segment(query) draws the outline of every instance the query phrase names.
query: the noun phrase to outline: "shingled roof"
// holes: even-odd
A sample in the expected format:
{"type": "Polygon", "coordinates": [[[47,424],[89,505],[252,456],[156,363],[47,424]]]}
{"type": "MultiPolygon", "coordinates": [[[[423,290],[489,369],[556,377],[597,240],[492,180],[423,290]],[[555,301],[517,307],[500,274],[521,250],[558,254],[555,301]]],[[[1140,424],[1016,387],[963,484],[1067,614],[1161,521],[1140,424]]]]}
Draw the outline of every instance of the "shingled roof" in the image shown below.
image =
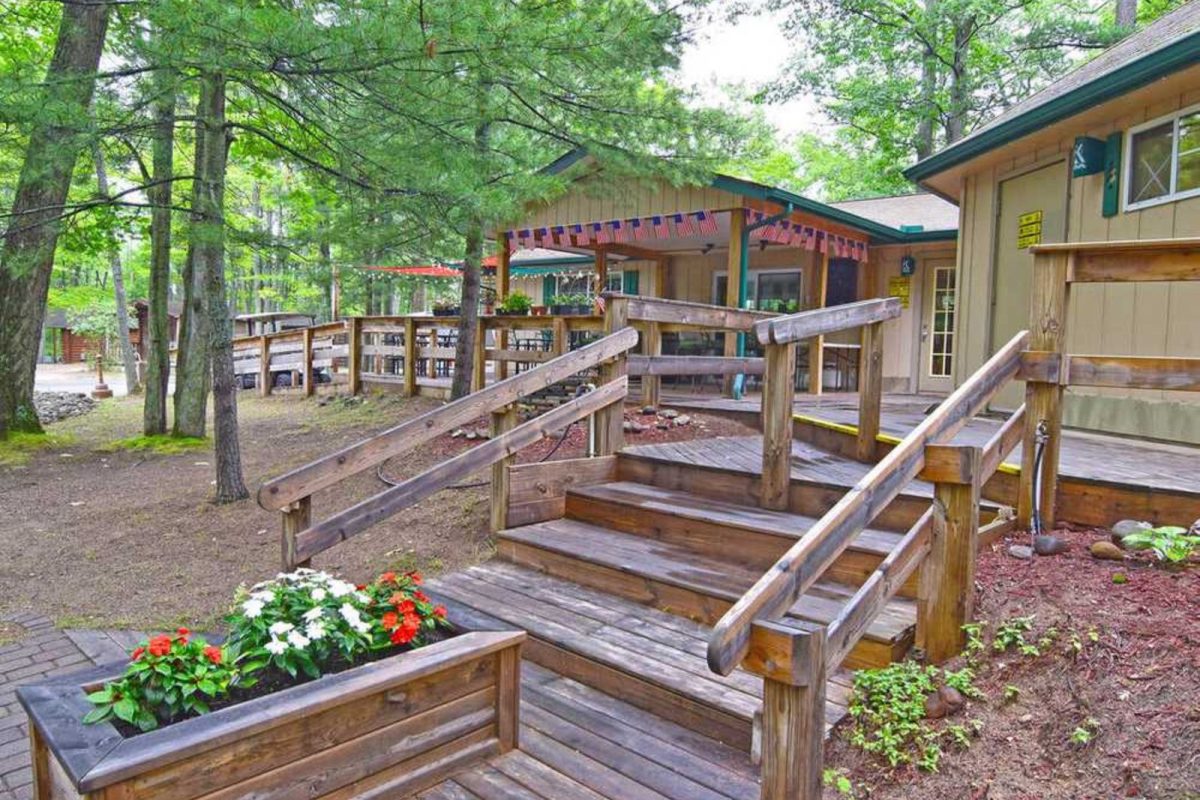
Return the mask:
{"type": "Polygon", "coordinates": [[[833,207],[894,228],[903,229],[919,226],[926,231],[943,231],[956,230],[958,226],[958,207],[935,195],[924,192],[911,194],[853,200],[831,203],[833,207]]]}

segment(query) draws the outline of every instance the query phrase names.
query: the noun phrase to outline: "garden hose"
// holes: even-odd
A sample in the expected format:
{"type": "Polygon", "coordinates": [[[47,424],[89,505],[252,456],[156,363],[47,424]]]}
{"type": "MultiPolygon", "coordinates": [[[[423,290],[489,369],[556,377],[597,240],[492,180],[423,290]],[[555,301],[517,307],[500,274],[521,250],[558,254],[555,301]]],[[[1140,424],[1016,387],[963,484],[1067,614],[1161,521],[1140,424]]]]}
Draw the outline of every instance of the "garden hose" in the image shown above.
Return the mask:
{"type": "Polygon", "coordinates": [[[1031,541],[1035,542],[1037,537],[1043,534],[1041,510],[1042,480],[1042,471],[1044,452],[1049,436],[1045,420],[1040,420],[1036,428],[1035,439],[1035,448],[1034,471],[1032,490],[1031,541]]]}

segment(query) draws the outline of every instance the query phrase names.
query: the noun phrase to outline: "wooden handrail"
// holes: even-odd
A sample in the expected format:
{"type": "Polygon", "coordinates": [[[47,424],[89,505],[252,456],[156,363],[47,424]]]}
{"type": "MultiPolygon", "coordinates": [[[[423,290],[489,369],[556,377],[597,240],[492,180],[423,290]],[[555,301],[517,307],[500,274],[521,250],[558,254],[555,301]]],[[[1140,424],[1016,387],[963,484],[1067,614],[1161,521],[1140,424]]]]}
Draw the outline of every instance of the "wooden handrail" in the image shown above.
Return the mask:
{"type": "Polygon", "coordinates": [[[713,671],[727,676],[743,659],[747,651],[752,623],[757,619],[769,619],[783,614],[832,564],[850,542],[923,470],[926,445],[948,441],[1016,374],[1029,333],[1023,330],[1001,349],[902,440],[769,569],[718,621],[708,643],[708,664],[713,671]]]}
{"type": "Polygon", "coordinates": [[[760,344],[785,344],[844,330],[851,329],[899,317],[902,309],[899,298],[889,297],[865,300],[841,305],[809,310],[758,322],[754,326],[754,332],[760,344]]]}
{"type": "Polygon", "coordinates": [[[992,476],[1015,447],[1022,439],[1024,431],[1026,408],[1023,403],[1002,425],[983,447],[980,471],[981,471],[980,482],[985,483],[992,476]]]}
{"type": "Polygon", "coordinates": [[[622,376],[559,406],[428,470],[296,534],[295,560],[300,563],[455,482],[490,466],[495,463],[540,440],[549,433],[586,417],[625,398],[628,386],[628,377],[622,376]]]}
{"type": "Polygon", "coordinates": [[[630,376],[683,376],[706,375],[734,375],[738,374],[761,375],[764,371],[764,359],[748,357],[696,356],[664,355],[655,356],[633,355],[628,357],[629,372],[630,376]]]}
{"type": "Polygon", "coordinates": [[[605,294],[606,299],[610,302],[615,299],[626,299],[629,305],[629,321],[652,322],[721,330],[750,331],[756,323],[779,316],[773,312],[740,309],[686,301],[617,294],[605,294]]]}
{"type": "Polygon", "coordinates": [[[871,622],[918,567],[929,551],[934,512],[932,508],[924,513],[861,586],[828,627],[826,645],[827,664],[832,670],[839,666],[866,631],[871,622]]]}
{"type": "Polygon", "coordinates": [[[520,398],[624,353],[637,344],[638,335],[635,329],[625,328],[588,345],[553,359],[535,368],[494,384],[297,469],[263,483],[257,495],[260,506],[268,510],[280,510],[302,498],[395,456],[399,455],[490,412],[514,402],[520,398]]]}

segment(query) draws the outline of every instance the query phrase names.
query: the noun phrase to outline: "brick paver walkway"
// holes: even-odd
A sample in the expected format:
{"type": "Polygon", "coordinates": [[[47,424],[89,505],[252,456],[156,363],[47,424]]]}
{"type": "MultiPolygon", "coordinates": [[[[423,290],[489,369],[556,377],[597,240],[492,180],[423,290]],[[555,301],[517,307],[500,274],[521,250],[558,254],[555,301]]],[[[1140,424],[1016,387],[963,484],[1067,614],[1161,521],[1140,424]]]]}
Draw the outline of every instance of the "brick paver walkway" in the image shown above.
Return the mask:
{"type": "MultiPolygon", "coordinates": [[[[21,626],[26,634],[13,643],[0,646],[0,800],[27,800],[32,797],[32,779],[29,756],[27,719],[15,696],[15,690],[20,684],[38,682],[52,676],[59,676],[93,664],[93,659],[83,652],[67,632],[54,628],[51,620],[33,613],[18,613],[0,619],[21,626]]],[[[93,655],[111,657],[112,653],[96,651],[93,655]]]]}

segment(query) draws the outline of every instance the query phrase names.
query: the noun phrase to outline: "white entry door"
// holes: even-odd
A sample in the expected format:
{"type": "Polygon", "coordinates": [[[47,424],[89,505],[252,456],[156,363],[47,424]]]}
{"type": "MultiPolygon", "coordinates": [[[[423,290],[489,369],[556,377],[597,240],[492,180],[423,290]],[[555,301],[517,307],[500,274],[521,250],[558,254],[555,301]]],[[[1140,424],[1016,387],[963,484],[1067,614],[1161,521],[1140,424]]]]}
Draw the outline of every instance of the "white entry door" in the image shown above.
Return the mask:
{"type": "Polygon", "coordinates": [[[957,266],[952,262],[930,261],[924,265],[923,285],[921,341],[918,387],[920,392],[939,393],[949,393],[954,387],[954,372],[956,352],[957,292],[957,266]]]}

